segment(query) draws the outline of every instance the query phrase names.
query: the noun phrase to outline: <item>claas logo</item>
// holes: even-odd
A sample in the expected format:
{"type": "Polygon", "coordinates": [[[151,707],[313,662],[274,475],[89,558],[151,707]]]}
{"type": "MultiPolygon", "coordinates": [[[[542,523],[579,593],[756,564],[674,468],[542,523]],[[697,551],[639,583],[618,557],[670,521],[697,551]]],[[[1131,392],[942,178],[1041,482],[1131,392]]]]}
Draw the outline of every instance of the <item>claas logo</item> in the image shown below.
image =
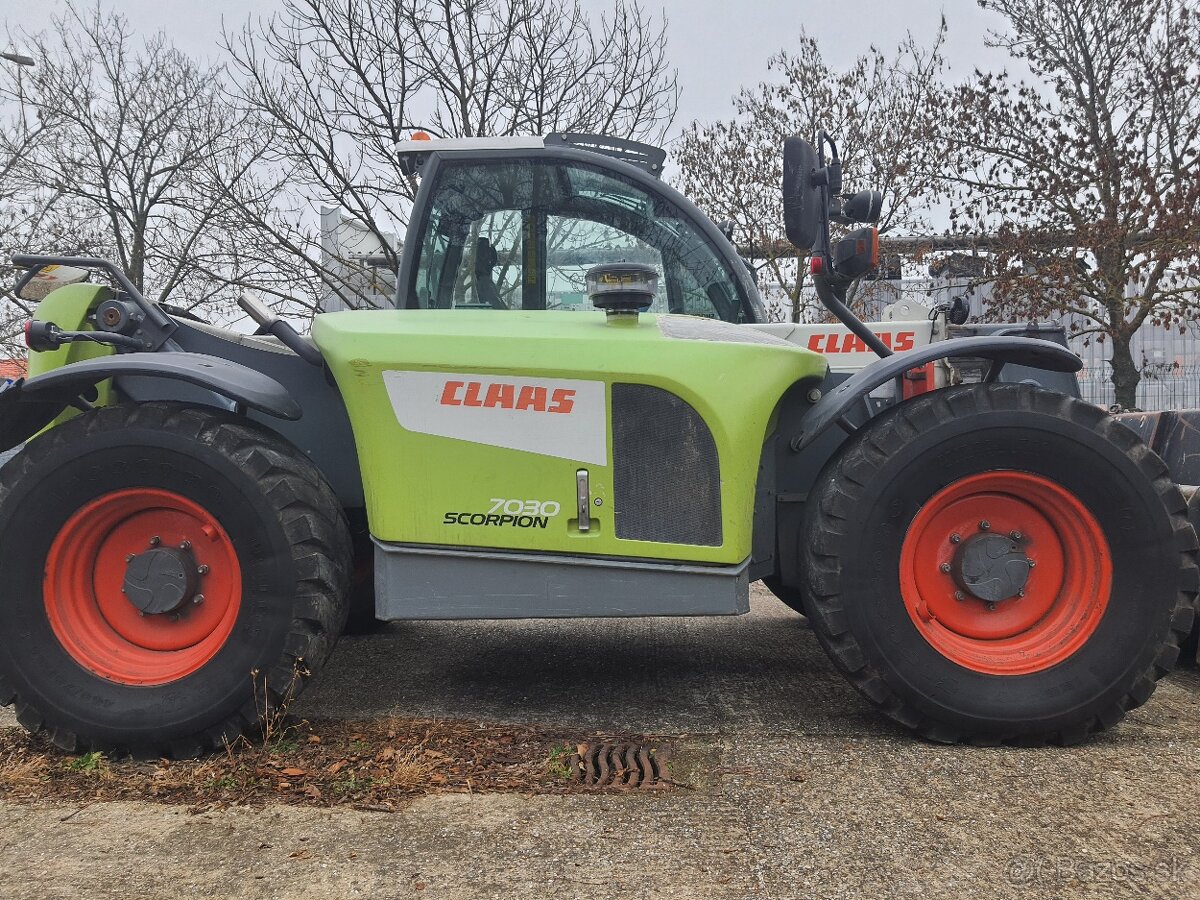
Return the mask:
{"type": "Polygon", "coordinates": [[[551,389],[542,386],[530,385],[517,386],[511,383],[497,382],[488,383],[473,381],[468,382],[451,380],[445,383],[440,400],[440,405],[506,409],[549,413],[568,414],[573,410],[575,389],[551,389]]]}
{"type": "MultiPolygon", "coordinates": [[[[807,345],[808,349],[822,354],[867,352],[868,349],[863,341],[852,333],[833,333],[817,333],[810,336],[807,345]]],[[[894,334],[890,332],[880,332],[876,334],[889,349],[899,352],[911,349],[915,346],[915,332],[903,331],[894,334]]]]}

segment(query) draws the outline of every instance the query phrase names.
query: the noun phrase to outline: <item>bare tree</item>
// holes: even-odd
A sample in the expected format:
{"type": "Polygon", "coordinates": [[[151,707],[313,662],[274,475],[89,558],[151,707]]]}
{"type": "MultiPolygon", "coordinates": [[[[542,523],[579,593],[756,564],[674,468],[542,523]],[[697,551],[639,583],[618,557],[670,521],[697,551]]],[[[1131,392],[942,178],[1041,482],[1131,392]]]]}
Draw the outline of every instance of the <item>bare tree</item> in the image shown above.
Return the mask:
{"type": "Polygon", "coordinates": [[[1064,316],[1076,333],[1112,345],[1112,378],[1118,404],[1135,408],[1140,374],[1129,344],[1146,322],[1180,327],[1200,310],[1197,282],[1200,266],[1200,24],[1194,4],[1177,0],[980,0],[1006,17],[1009,30],[991,37],[1027,65],[1036,81],[1028,85],[1004,74],[977,73],[957,90],[946,125],[948,180],[957,187],[956,228],[972,231],[994,231],[995,307],[1002,315],[1036,318],[1064,316]]]}
{"type": "Polygon", "coordinates": [[[553,131],[591,131],[624,137],[659,138],[674,115],[678,93],[674,74],[667,65],[665,23],[657,25],[636,5],[619,0],[597,25],[570,0],[285,0],[281,13],[225,36],[243,107],[272,131],[270,165],[246,180],[229,184],[247,225],[261,235],[262,258],[254,260],[265,288],[284,297],[303,285],[314,308],[322,295],[336,295],[352,307],[364,301],[354,261],[322,258],[321,234],[311,211],[320,206],[336,206],[369,229],[389,267],[395,269],[414,187],[401,168],[394,146],[418,128],[439,137],[537,135],[553,131]]]}
{"type": "MultiPolygon", "coordinates": [[[[32,232],[41,227],[46,206],[22,202],[15,175],[18,168],[23,165],[30,149],[48,134],[48,124],[20,100],[24,97],[26,82],[21,69],[9,72],[14,95],[18,101],[11,106],[11,114],[0,123],[0,247],[24,246],[32,232]]],[[[13,358],[23,355],[24,349],[21,339],[22,326],[30,311],[28,304],[14,296],[0,300],[0,358],[13,358]]]]}
{"type": "Polygon", "coordinates": [[[6,233],[0,252],[86,252],[115,259],[138,289],[187,308],[212,307],[220,298],[229,276],[231,253],[227,200],[213,187],[215,180],[238,180],[254,160],[255,137],[244,114],[239,115],[225,100],[219,70],[200,66],[175,48],[160,34],[137,40],[123,16],[70,4],[45,34],[19,33],[19,42],[38,57],[38,66],[18,78],[0,69],[0,100],[19,110],[20,122],[37,121],[45,131],[19,149],[5,181],[11,209],[21,210],[32,220],[18,233],[6,233]]]}
{"type": "Polygon", "coordinates": [[[735,96],[735,116],[729,121],[691,124],[674,151],[682,189],[716,219],[731,219],[759,258],[771,283],[782,290],[793,321],[800,321],[805,313],[801,300],[805,273],[783,239],[781,182],[783,138],[795,134],[810,138],[823,127],[837,138],[849,189],[855,184],[884,190],[885,202],[881,231],[927,230],[924,211],[937,192],[936,168],[928,149],[942,111],[942,47],[946,32],[944,22],[929,47],[922,47],[910,34],[889,57],[874,47],[841,72],[827,65],[816,39],[802,32],[794,50],[783,50],[768,60],[775,77],[735,96]]]}

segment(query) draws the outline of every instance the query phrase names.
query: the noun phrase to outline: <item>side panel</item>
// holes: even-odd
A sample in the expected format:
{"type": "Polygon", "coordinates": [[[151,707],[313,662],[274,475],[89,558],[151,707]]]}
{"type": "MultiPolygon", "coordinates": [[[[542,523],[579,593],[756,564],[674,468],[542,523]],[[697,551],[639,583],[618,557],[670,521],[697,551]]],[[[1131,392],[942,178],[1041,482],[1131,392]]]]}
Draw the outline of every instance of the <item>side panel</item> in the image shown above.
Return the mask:
{"type": "Polygon", "coordinates": [[[494,312],[414,310],[330,314],[316,319],[313,334],[336,377],[347,406],[362,459],[366,500],[372,534],[385,542],[627,557],[738,565],[750,556],[756,480],[769,420],[781,394],[797,381],[823,378],[827,367],[821,357],[762,334],[749,341],[744,327],[693,320],[701,325],[668,327],[651,314],[626,324],[609,324],[602,313],[494,312]],[[657,527],[671,516],[685,516],[682,528],[657,527]],[[582,482],[588,516],[580,523],[578,496],[582,482]],[[666,402],[642,402],[651,394],[666,402]]]}
{"type": "Polygon", "coordinates": [[[748,563],[730,567],[672,565],[539,555],[455,550],[387,544],[376,541],[376,614],[380,619],[527,618],[591,616],[730,615],[748,612],[748,563]]]}

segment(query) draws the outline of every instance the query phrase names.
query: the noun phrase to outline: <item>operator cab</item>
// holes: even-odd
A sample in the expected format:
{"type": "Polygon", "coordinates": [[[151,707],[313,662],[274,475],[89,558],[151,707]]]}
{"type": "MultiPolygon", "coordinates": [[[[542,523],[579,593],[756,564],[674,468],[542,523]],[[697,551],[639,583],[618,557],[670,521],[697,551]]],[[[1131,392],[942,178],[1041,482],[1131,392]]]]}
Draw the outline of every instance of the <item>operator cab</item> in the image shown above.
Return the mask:
{"type": "Polygon", "coordinates": [[[421,182],[407,236],[394,305],[407,309],[590,310],[585,274],[595,266],[620,262],[652,267],[659,285],[648,311],[702,316],[733,323],[764,321],[765,317],[753,280],[728,239],[694,205],[655,177],[662,169],[663,151],[633,142],[590,136],[553,136],[542,138],[419,140],[405,142],[397,148],[421,182]]]}

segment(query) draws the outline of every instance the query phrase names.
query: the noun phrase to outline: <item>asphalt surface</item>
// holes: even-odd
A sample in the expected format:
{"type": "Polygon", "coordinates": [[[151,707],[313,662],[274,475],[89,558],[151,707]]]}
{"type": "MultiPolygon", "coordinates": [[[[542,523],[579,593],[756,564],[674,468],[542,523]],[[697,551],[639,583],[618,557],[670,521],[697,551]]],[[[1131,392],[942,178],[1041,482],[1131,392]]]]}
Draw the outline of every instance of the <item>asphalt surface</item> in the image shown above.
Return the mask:
{"type": "Polygon", "coordinates": [[[1027,750],[948,747],[919,742],[880,719],[835,673],[802,620],[755,585],[750,616],[731,618],[392,624],[381,634],[345,639],[297,712],[315,716],[407,716],[545,724],[585,738],[600,730],[678,735],[689,790],[580,796],[432,795],[394,814],[270,807],[190,814],[183,808],[134,803],[77,806],[0,804],[0,896],[7,897],[511,897],[861,897],[1200,896],[1200,674],[1184,671],[1161,683],[1153,699],[1113,731],[1080,748],[1027,750]]]}

